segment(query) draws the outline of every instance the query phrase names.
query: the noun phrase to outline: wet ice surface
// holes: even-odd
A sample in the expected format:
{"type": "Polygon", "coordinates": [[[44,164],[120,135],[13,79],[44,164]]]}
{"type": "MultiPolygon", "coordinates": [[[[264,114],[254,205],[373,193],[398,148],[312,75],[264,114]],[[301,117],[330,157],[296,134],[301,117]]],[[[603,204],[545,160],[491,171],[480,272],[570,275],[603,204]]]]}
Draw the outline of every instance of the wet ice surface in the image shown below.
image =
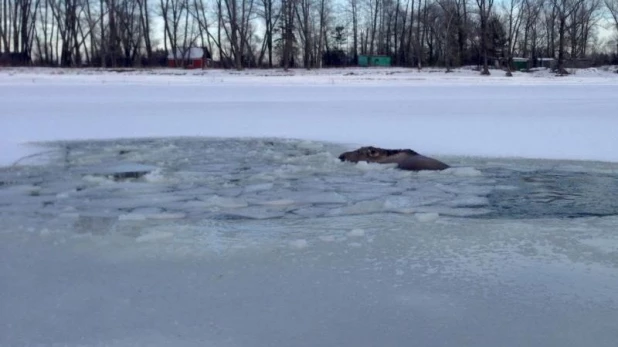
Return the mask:
{"type": "Polygon", "coordinates": [[[605,163],[464,158],[440,158],[455,167],[441,172],[405,172],[386,165],[341,163],[336,156],[351,148],[335,144],[279,139],[180,139],[56,142],[48,165],[21,165],[0,170],[0,271],[3,275],[0,314],[0,345],[64,343],[70,345],[135,345],[300,346],[335,345],[347,346],[404,345],[412,341],[424,346],[614,346],[618,335],[618,198],[618,165],[605,163]]]}

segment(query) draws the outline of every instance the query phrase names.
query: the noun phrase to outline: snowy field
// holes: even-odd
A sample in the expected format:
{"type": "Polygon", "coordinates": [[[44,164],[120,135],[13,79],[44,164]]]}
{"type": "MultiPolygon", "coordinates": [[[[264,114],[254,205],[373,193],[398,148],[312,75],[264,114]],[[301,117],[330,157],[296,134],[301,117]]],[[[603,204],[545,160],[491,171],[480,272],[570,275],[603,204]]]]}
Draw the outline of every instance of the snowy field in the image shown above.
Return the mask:
{"type": "Polygon", "coordinates": [[[618,135],[618,75],[611,68],[580,70],[561,78],[543,70],[507,78],[499,70],[484,78],[465,68],[446,75],[442,70],[370,69],[267,71],[125,71],[22,69],[0,69],[0,346],[512,346],[614,346],[618,338],[618,135]],[[341,163],[338,154],[363,145],[413,149],[451,164],[452,168],[441,172],[405,172],[386,165],[341,163]]]}

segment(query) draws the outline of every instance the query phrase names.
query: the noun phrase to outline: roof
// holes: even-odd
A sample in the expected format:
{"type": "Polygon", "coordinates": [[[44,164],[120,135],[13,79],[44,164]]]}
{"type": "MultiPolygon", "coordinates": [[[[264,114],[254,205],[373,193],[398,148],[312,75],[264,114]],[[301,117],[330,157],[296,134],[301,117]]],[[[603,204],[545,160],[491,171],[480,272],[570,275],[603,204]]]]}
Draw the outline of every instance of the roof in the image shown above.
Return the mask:
{"type": "Polygon", "coordinates": [[[357,56],[362,57],[386,57],[390,58],[390,56],[389,55],[381,54],[360,54],[357,56]]]}
{"type": "MultiPolygon", "coordinates": [[[[176,59],[199,59],[203,58],[204,54],[204,50],[201,48],[196,47],[192,47],[188,49],[184,48],[178,48],[176,54],[176,59]]],[[[168,59],[174,59],[174,52],[170,52],[168,55],[168,59]]]]}

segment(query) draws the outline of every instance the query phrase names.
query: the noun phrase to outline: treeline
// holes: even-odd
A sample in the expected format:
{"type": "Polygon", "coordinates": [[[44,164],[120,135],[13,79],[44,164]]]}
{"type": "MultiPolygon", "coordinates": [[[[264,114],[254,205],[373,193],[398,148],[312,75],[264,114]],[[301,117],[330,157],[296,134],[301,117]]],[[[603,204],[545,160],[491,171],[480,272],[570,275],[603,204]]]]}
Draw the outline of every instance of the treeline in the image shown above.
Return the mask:
{"type": "Polygon", "coordinates": [[[512,66],[513,57],[526,57],[535,65],[539,58],[555,57],[559,71],[569,62],[593,59],[600,63],[616,63],[618,44],[598,39],[601,30],[609,30],[614,36],[618,25],[618,0],[427,0],[0,0],[0,65],[13,65],[125,67],[165,65],[167,53],[181,51],[186,47],[204,47],[212,56],[214,64],[228,68],[261,67],[314,67],[355,65],[359,55],[386,55],[391,57],[393,65],[418,67],[438,65],[451,67],[474,64],[482,66],[486,74],[488,66],[498,62],[504,66],[512,66]]]}

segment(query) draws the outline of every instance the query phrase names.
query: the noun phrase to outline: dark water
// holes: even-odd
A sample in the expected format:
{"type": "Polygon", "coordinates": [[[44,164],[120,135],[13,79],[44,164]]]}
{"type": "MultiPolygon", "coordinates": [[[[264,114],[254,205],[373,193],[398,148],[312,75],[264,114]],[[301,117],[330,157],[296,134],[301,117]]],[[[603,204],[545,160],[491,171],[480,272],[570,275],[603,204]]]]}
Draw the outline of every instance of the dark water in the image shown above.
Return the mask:
{"type": "Polygon", "coordinates": [[[485,218],[572,218],[596,216],[609,216],[618,214],[618,174],[611,174],[592,172],[572,172],[555,170],[541,170],[523,173],[515,170],[501,169],[487,169],[481,171],[488,176],[494,178],[501,184],[507,184],[517,186],[518,190],[494,190],[488,196],[492,212],[482,217],[485,218]]]}

